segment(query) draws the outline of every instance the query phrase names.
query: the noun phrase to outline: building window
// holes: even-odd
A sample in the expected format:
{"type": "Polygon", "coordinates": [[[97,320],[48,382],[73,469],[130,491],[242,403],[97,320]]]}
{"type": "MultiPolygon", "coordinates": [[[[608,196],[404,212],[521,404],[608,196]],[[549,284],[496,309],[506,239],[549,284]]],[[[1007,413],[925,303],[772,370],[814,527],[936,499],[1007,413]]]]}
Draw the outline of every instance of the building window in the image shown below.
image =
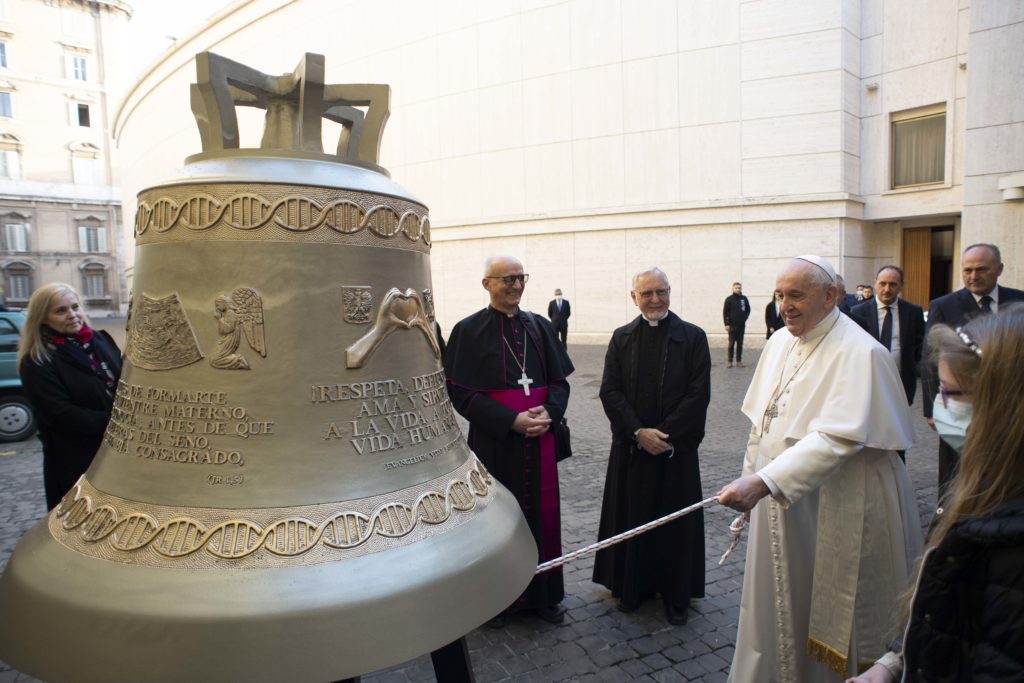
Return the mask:
{"type": "Polygon", "coordinates": [[[892,189],[940,183],[945,182],[946,148],[946,113],[943,106],[941,111],[894,116],[891,129],[892,149],[892,189]]]}
{"type": "Polygon", "coordinates": [[[0,149],[0,178],[15,179],[20,178],[20,158],[18,150],[6,150],[0,149]]]}
{"type": "Polygon", "coordinates": [[[16,179],[20,178],[20,161],[21,141],[14,135],[7,133],[0,133],[0,178],[16,179]]]}
{"type": "Polygon", "coordinates": [[[106,298],[106,270],[101,264],[89,264],[82,268],[83,278],[83,294],[85,298],[90,299],[106,298]]]}
{"type": "Polygon", "coordinates": [[[103,253],[107,252],[107,248],[106,233],[104,228],[100,226],[79,226],[80,251],[83,253],[103,253]]]}
{"type": "Polygon", "coordinates": [[[0,67],[4,68],[8,68],[7,53],[7,43],[4,41],[0,41],[0,67]]]}
{"type": "MultiPolygon", "coordinates": [[[[87,103],[72,100],[67,102],[68,110],[69,125],[74,126],[87,127],[91,127],[91,105],[87,103]]],[[[98,154],[99,150],[93,145],[87,147],[84,143],[74,146],[74,150],[89,154],[98,154]]]]}
{"type": "Polygon", "coordinates": [[[90,108],[88,104],[80,104],[75,105],[75,114],[76,118],[75,122],[78,126],[87,127],[91,127],[90,118],[90,108]]]}
{"type": "Polygon", "coordinates": [[[66,61],[67,77],[79,81],[88,81],[87,60],[86,56],[77,55],[66,55],[66,61]]]}
{"type": "Polygon", "coordinates": [[[12,93],[8,92],[0,92],[0,117],[9,118],[13,118],[12,97],[12,93]]]}
{"type": "Polygon", "coordinates": [[[100,149],[92,143],[73,143],[70,147],[72,158],[73,179],[76,184],[87,185],[100,185],[104,182],[103,169],[99,155],[100,149]]]}
{"type": "Polygon", "coordinates": [[[102,184],[102,171],[99,159],[88,157],[82,157],[76,156],[72,158],[74,183],[82,185],[97,185],[102,184]]]}
{"type": "Polygon", "coordinates": [[[32,276],[30,267],[26,264],[20,263],[16,263],[5,266],[3,270],[6,288],[6,300],[9,302],[13,300],[27,302],[30,297],[33,290],[32,285],[32,276]]]}
{"type": "Polygon", "coordinates": [[[3,246],[5,250],[13,252],[25,252],[29,251],[29,234],[30,232],[29,225],[25,223],[5,223],[4,226],[3,236],[4,242],[3,246]]]}

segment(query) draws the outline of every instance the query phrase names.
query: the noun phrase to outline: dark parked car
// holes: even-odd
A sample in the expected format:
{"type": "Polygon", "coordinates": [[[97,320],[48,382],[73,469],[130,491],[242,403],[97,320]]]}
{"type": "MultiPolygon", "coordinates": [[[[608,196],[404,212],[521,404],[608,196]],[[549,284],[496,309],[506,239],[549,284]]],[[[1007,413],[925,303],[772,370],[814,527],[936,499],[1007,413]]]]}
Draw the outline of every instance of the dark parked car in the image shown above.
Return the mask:
{"type": "Polygon", "coordinates": [[[25,315],[18,311],[0,311],[0,442],[8,442],[24,440],[34,434],[37,428],[34,410],[24,394],[17,366],[17,352],[21,331],[25,321],[25,315]]]}

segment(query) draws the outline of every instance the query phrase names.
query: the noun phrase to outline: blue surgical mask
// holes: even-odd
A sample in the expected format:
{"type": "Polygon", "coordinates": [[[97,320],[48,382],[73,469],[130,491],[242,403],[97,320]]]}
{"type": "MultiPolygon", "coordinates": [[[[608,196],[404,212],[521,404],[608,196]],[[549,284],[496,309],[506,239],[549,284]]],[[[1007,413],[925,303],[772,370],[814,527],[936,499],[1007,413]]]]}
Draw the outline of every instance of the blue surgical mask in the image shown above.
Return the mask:
{"type": "Polygon", "coordinates": [[[961,450],[966,437],[966,433],[971,421],[974,404],[962,402],[948,397],[944,406],[941,396],[936,396],[932,416],[937,431],[941,439],[958,452],[961,450]]]}

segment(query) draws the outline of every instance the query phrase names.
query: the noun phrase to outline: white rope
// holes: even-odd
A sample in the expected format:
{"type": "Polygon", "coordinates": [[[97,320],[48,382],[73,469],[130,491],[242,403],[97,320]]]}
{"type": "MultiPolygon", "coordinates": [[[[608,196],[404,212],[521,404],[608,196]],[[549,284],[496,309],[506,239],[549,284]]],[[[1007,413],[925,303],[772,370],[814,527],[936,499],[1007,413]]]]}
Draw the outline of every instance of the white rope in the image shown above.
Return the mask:
{"type": "MultiPolygon", "coordinates": [[[[539,574],[558,567],[579,558],[606,548],[634,537],[705,507],[718,502],[718,497],[710,497],[695,504],[629,530],[541,564],[536,569],[535,574],[539,574]]],[[[736,523],[742,519],[742,515],[730,525],[730,531],[733,535],[733,541],[719,563],[721,565],[738,543],[744,525],[736,523]]]]}
{"type": "Polygon", "coordinates": [[[741,514],[735,518],[728,528],[733,538],[729,546],[719,560],[718,565],[722,566],[736,547],[741,537],[748,520],[746,514],[741,514]]]}

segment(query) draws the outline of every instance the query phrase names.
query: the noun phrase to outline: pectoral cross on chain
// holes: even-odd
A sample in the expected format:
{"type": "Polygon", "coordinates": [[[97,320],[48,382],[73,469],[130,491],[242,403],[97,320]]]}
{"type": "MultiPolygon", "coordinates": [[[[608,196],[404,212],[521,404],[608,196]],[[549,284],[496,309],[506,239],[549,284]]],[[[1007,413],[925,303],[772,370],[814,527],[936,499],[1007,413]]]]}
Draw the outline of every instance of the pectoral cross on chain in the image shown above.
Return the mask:
{"type": "Polygon", "coordinates": [[[773,400],[769,405],[768,409],[765,411],[763,425],[763,433],[768,433],[773,419],[779,416],[777,405],[777,401],[773,400]]]}
{"type": "Polygon", "coordinates": [[[530,396],[530,390],[529,385],[531,385],[534,381],[528,377],[524,371],[520,379],[515,382],[522,385],[525,396],[530,396]]]}

